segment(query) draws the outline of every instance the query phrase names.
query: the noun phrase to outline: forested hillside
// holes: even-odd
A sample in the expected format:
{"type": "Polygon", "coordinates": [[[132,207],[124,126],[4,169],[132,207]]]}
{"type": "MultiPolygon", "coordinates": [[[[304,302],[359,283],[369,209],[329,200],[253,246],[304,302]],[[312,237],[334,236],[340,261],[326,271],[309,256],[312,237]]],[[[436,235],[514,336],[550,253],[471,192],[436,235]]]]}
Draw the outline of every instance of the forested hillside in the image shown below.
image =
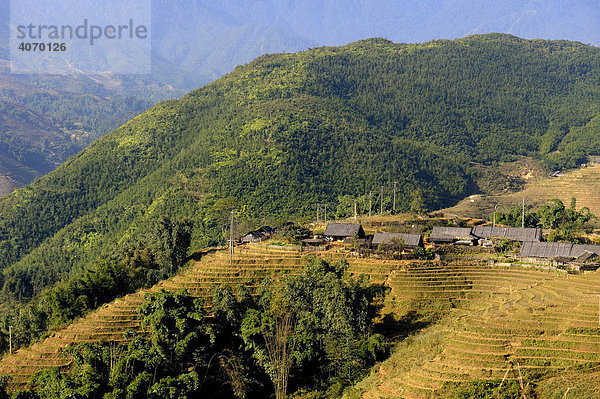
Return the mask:
{"type": "Polygon", "coordinates": [[[398,185],[398,210],[408,209],[414,198],[423,198],[425,208],[437,209],[476,191],[470,161],[492,163],[519,155],[533,156],[553,167],[574,166],[589,154],[600,154],[600,104],[600,49],[570,42],[528,41],[505,35],[486,35],[414,45],[397,44],[381,39],[369,39],[338,48],[323,47],[296,54],[266,55],[220,79],[181,98],[160,103],[97,142],[48,175],[0,200],[0,265],[3,270],[3,296],[7,310],[12,303],[33,300],[26,311],[12,317],[8,309],[3,325],[18,325],[17,335],[23,344],[50,325],[63,322],[109,298],[91,300],[82,293],[94,291],[94,284],[108,284],[112,271],[95,278],[94,269],[111,270],[110,265],[126,264],[137,277],[130,288],[154,282],[170,266],[159,259],[158,241],[172,247],[192,223],[190,251],[225,242],[223,233],[231,210],[236,210],[238,223],[260,223],[264,218],[284,220],[312,215],[315,202],[335,202],[340,195],[360,196],[396,181],[398,185]],[[78,280],[86,269],[86,280],[78,280]]]}
{"type": "MultiPolygon", "coordinates": [[[[0,73],[0,97],[0,195],[10,192],[45,174],[104,134],[114,129],[126,120],[160,100],[179,97],[185,92],[222,76],[239,64],[243,64],[264,53],[293,52],[320,45],[337,45],[367,37],[383,37],[400,42],[419,42],[441,37],[454,38],[474,33],[505,32],[529,38],[563,38],[598,45],[599,5],[588,1],[507,1],[500,3],[465,0],[458,3],[438,0],[425,3],[417,1],[404,2],[400,8],[395,1],[358,0],[350,3],[341,1],[279,1],[242,2],[229,0],[218,2],[187,0],[152,1],[153,62],[151,75],[133,77],[104,75],[46,76],[40,75],[24,76],[0,73]]],[[[0,71],[7,69],[9,55],[9,1],[0,3],[0,71]]],[[[107,10],[98,10],[98,17],[107,10]]]]}

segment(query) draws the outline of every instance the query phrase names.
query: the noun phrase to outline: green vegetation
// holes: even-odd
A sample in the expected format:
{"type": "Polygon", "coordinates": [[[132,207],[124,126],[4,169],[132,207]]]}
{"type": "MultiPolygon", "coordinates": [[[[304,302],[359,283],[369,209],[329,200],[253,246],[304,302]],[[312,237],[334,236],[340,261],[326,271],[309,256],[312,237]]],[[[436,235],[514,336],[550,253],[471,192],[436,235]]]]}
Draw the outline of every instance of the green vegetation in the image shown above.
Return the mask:
{"type": "Polygon", "coordinates": [[[182,270],[181,274],[140,292],[117,300],[41,342],[2,360],[1,371],[14,377],[11,388],[24,388],[26,378],[45,367],[60,367],[62,371],[74,371],[73,377],[59,377],[56,369],[38,385],[38,392],[80,392],[82,397],[103,397],[112,388],[109,376],[119,359],[128,359],[141,374],[148,369],[144,361],[157,361],[160,365],[154,381],[142,380],[143,386],[132,385],[133,371],[121,371],[126,390],[151,397],[165,394],[210,397],[262,397],[273,394],[278,379],[275,365],[291,366],[287,390],[294,398],[321,398],[360,397],[513,397],[523,390],[517,382],[521,373],[527,397],[562,398],[568,388],[574,397],[595,397],[600,356],[596,290],[600,274],[570,275],[531,268],[490,266],[479,253],[474,258],[449,256],[435,262],[349,258],[347,262],[322,262],[311,257],[305,270],[298,252],[253,245],[237,253],[231,265],[226,251],[218,251],[182,270]],[[156,347],[178,348],[179,338],[187,342],[186,326],[191,326],[202,338],[211,338],[195,368],[182,358],[182,369],[155,355],[149,325],[162,325],[156,347]],[[60,348],[70,343],[103,342],[104,361],[84,366],[85,360],[100,356],[74,353],[76,362],[71,369],[68,358],[59,357],[60,348]],[[122,336],[129,328],[128,339],[145,338],[148,345],[137,351],[135,363],[122,345],[130,344],[122,336]],[[360,320],[375,309],[364,308],[376,292],[377,320],[363,335],[360,320]],[[150,292],[151,314],[142,327],[136,309],[144,302],[142,294],[150,292]],[[380,358],[387,346],[375,332],[392,339],[395,347],[390,357],[380,358]],[[269,353],[282,354],[276,342],[287,342],[288,356],[275,356],[284,362],[272,362],[269,353]],[[176,293],[183,289],[205,300],[203,307],[187,295],[161,293],[162,288],[176,293]],[[385,288],[385,294],[360,282],[365,277],[385,288]],[[202,376],[201,385],[196,384],[192,371],[202,376]],[[259,283],[267,275],[275,282],[259,283]],[[381,361],[365,372],[377,357],[381,361]],[[208,318],[197,317],[199,308],[208,318]],[[224,283],[215,296],[210,293],[224,283]],[[93,386],[103,386],[101,395],[93,386]],[[363,274],[358,280],[348,277],[363,274]]]}
{"type": "Polygon", "coordinates": [[[287,224],[278,229],[275,238],[280,237],[285,244],[297,244],[303,239],[309,238],[312,233],[309,229],[298,225],[292,224],[287,224]]]}
{"type": "MultiPolygon", "coordinates": [[[[150,231],[149,243],[139,243],[135,248],[127,248],[121,256],[122,260],[103,260],[95,267],[61,281],[44,291],[32,301],[19,308],[18,315],[8,311],[0,317],[0,324],[4,335],[0,346],[5,352],[10,344],[6,338],[9,324],[13,326],[13,347],[26,346],[50,329],[58,328],[105,303],[141,288],[150,286],[172,275],[188,261],[187,254],[191,238],[191,226],[189,222],[174,222],[167,218],[160,218],[150,231]]],[[[34,288],[27,285],[29,281],[26,275],[16,275],[5,283],[9,290],[20,292],[28,292],[34,288]]],[[[14,299],[7,303],[18,303],[14,299]]]]}
{"type": "Polygon", "coordinates": [[[229,286],[218,289],[214,298],[214,318],[208,319],[201,299],[194,298],[185,293],[176,294],[164,292],[148,294],[146,303],[140,308],[143,328],[149,335],[137,335],[132,331],[126,333],[132,340],[125,348],[115,343],[80,344],[66,350],[74,359],[74,368],[70,374],[64,375],[56,368],[43,371],[33,376],[32,385],[35,391],[31,397],[49,399],[74,397],[87,398],[179,398],[192,396],[212,398],[225,397],[251,398],[264,397],[269,378],[273,383],[276,398],[284,398],[289,385],[294,390],[303,389],[338,397],[345,387],[363,375],[364,371],[385,353],[386,347],[382,336],[372,333],[373,310],[371,303],[376,291],[363,280],[348,279],[345,273],[349,264],[341,262],[331,264],[313,257],[299,275],[277,282],[265,280],[258,296],[254,298],[242,287],[237,298],[229,286]]]}
{"type": "Polygon", "coordinates": [[[191,394],[200,395],[211,384],[201,377],[207,373],[210,366],[210,357],[214,351],[201,300],[192,298],[186,294],[171,294],[165,292],[151,295],[139,311],[143,316],[143,326],[149,333],[149,337],[135,336],[126,348],[121,348],[113,344],[81,344],[66,351],[75,358],[75,366],[71,374],[63,375],[56,369],[49,369],[34,376],[31,381],[36,392],[35,397],[46,399],[75,397],[86,398],[171,398],[184,397],[191,394]]]}
{"type": "MultiPolygon", "coordinates": [[[[489,35],[415,45],[396,44],[380,39],[365,40],[338,48],[319,48],[296,54],[264,56],[222,78],[177,100],[160,103],[100,140],[50,174],[0,200],[0,267],[2,271],[3,314],[12,319],[27,317],[17,310],[28,300],[38,307],[55,285],[99,268],[105,261],[126,262],[131,253],[144,260],[144,250],[153,239],[152,227],[164,217],[180,222],[191,220],[189,252],[224,243],[229,213],[235,209],[241,222],[259,226],[263,218],[285,220],[314,214],[314,203],[335,202],[338,197],[361,197],[358,212],[366,213],[364,195],[397,181],[397,210],[418,212],[451,204],[476,190],[470,161],[492,163],[523,155],[535,156],[554,167],[574,166],[589,154],[600,154],[597,127],[600,66],[600,49],[570,42],[528,41],[505,35],[489,35]]],[[[390,193],[384,193],[384,204],[390,209],[390,193]]],[[[0,329],[0,337],[6,341],[5,331],[0,329]]]]}
{"type": "MultiPolygon", "coordinates": [[[[474,398],[481,399],[494,399],[498,398],[511,399],[518,399],[522,398],[524,393],[521,390],[518,382],[513,380],[504,382],[499,379],[486,381],[478,380],[471,381],[467,383],[457,384],[448,384],[447,390],[452,392],[452,396],[448,396],[454,399],[470,399],[474,398]]],[[[526,392],[527,395],[531,395],[531,392],[526,392]]]]}
{"type": "MultiPolygon", "coordinates": [[[[574,241],[573,230],[580,229],[589,221],[595,217],[586,206],[576,211],[576,199],[573,197],[569,208],[566,208],[561,200],[555,199],[533,212],[525,211],[525,227],[542,227],[548,229],[555,229],[547,241],[574,241]]],[[[520,227],[522,224],[523,212],[521,207],[513,207],[507,212],[496,212],[495,219],[497,223],[511,226],[520,227]]],[[[490,219],[495,218],[492,213],[490,219]]]]}

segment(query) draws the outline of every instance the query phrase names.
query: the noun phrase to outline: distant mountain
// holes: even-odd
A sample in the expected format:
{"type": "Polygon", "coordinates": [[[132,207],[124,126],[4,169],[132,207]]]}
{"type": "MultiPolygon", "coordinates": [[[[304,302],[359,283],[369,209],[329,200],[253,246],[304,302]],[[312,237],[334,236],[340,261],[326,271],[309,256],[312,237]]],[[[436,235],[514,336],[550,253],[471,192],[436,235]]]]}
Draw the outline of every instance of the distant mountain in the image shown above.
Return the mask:
{"type": "Polygon", "coordinates": [[[293,52],[320,45],[339,45],[369,37],[382,37],[396,42],[411,43],[439,39],[451,39],[473,34],[496,32],[507,33],[526,38],[561,39],[578,41],[588,44],[600,45],[600,3],[586,0],[565,1],[515,0],[502,1],[458,0],[409,1],[381,0],[311,0],[305,1],[291,0],[277,1],[273,0],[251,1],[224,0],[220,2],[183,0],[156,0],[153,4],[153,34],[156,54],[166,57],[186,71],[195,71],[215,78],[261,54],[279,52],[293,52]]]}
{"type": "MultiPolygon", "coordinates": [[[[508,0],[503,2],[472,0],[397,1],[393,0],[309,0],[305,1],[291,0],[278,1],[272,0],[225,0],[217,2],[205,0],[153,0],[152,5],[152,32],[154,59],[152,80],[169,84],[182,81],[182,75],[187,74],[186,83],[177,87],[184,89],[201,86],[231,71],[235,66],[249,62],[259,55],[270,53],[294,52],[321,45],[340,45],[369,37],[382,37],[397,42],[408,43],[423,42],[435,39],[450,39],[493,32],[506,33],[529,39],[537,38],[578,41],[587,44],[600,45],[600,3],[586,0],[565,1],[561,0],[508,0]]],[[[0,7],[0,32],[7,31],[8,9],[6,5],[0,7]]],[[[9,44],[5,43],[1,47],[6,49],[9,44]]],[[[8,34],[1,36],[6,40],[8,34]]]]}
{"type": "Polygon", "coordinates": [[[10,192],[49,172],[97,139],[159,101],[180,96],[192,89],[208,82],[211,78],[183,71],[159,56],[154,56],[152,76],[124,76],[108,74],[98,75],[21,75],[9,73],[8,22],[8,1],[0,4],[0,196],[10,192]]]}
{"type": "Polygon", "coordinates": [[[10,192],[49,172],[94,141],[161,99],[179,96],[181,92],[167,85],[159,86],[153,82],[108,76],[62,76],[14,75],[0,72],[0,195],[10,192]]]}
{"type": "MultiPolygon", "coordinates": [[[[265,218],[284,220],[312,215],[315,203],[330,203],[335,209],[339,196],[361,197],[397,182],[397,209],[405,210],[422,197],[422,205],[430,209],[441,208],[477,191],[471,161],[492,164],[521,155],[535,157],[553,167],[569,167],[585,161],[587,154],[600,155],[600,48],[564,41],[523,40],[509,35],[494,34],[416,44],[397,44],[381,39],[364,40],[342,47],[323,47],[299,53],[263,56],[216,81],[181,98],[160,103],[99,140],[55,170],[30,185],[0,199],[0,263],[3,271],[4,296],[23,299],[36,295],[44,288],[107,259],[121,259],[125,253],[143,253],[144,244],[152,240],[148,228],[162,218],[194,220],[192,249],[223,243],[223,228],[232,209],[237,210],[239,222],[258,223],[265,218]]],[[[390,194],[387,190],[383,195],[389,209],[390,194]]]]}

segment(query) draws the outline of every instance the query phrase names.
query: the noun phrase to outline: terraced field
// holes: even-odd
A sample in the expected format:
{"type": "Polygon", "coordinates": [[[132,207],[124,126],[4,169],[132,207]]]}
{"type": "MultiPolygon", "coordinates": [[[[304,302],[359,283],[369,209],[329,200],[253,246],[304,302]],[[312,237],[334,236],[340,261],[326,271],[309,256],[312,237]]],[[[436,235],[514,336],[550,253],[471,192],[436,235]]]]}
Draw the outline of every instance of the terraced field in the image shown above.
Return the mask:
{"type": "Polygon", "coordinates": [[[431,335],[430,343],[419,346],[419,336],[414,341],[412,351],[421,350],[420,356],[410,359],[408,348],[400,346],[398,352],[380,366],[379,371],[360,384],[364,398],[386,398],[390,397],[421,398],[437,397],[449,388],[447,384],[477,379],[516,378],[519,368],[526,377],[534,372],[570,372],[585,368],[594,368],[600,365],[600,331],[598,323],[598,295],[600,291],[600,274],[596,273],[577,276],[527,269],[490,267],[485,264],[466,264],[462,262],[440,267],[414,267],[393,273],[391,283],[393,299],[425,300],[450,303],[445,318],[422,335],[431,335]]]}
{"type": "Polygon", "coordinates": [[[509,194],[494,196],[482,196],[478,195],[467,198],[454,207],[446,209],[447,213],[465,217],[488,217],[493,211],[495,204],[501,204],[500,210],[507,209],[521,204],[524,197],[527,205],[537,206],[543,205],[553,198],[559,198],[568,206],[572,197],[576,197],[578,208],[587,206],[594,215],[600,215],[600,197],[598,193],[600,189],[600,165],[567,171],[563,176],[536,178],[531,180],[523,191],[509,194]]]}
{"type": "MultiPolygon", "coordinates": [[[[148,292],[155,292],[160,290],[175,291],[186,289],[193,295],[204,298],[209,304],[212,296],[213,289],[220,284],[245,285],[252,289],[257,287],[261,279],[295,273],[304,266],[301,253],[274,249],[264,246],[240,247],[231,264],[227,252],[218,251],[205,257],[178,275],[162,282],[151,288],[118,299],[63,329],[54,333],[43,341],[5,357],[0,362],[0,375],[11,375],[10,389],[21,389],[26,387],[30,377],[36,372],[49,367],[59,367],[67,372],[71,365],[71,359],[61,355],[61,350],[75,342],[125,342],[124,333],[129,329],[140,331],[140,320],[136,310],[144,301],[144,295],[148,292]]],[[[377,265],[364,261],[352,262],[352,273],[369,274],[374,281],[382,283],[398,262],[382,261],[377,265]]],[[[340,258],[335,252],[319,254],[326,257],[340,258]]]]}
{"type": "MultiPolygon", "coordinates": [[[[485,259],[464,258],[438,263],[414,261],[371,260],[349,258],[351,274],[367,274],[371,280],[389,287],[382,312],[395,315],[383,323],[395,323],[415,311],[426,312],[429,308],[442,315],[435,323],[420,329],[400,343],[391,357],[376,367],[371,375],[357,386],[364,398],[430,398],[444,392],[446,384],[476,379],[515,378],[517,366],[527,376],[529,372],[565,371],[577,376],[581,367],[594,367],[600,365],[600,330],[598,326],[598,296],[600,289],[600,272],[577,276],[518,267],[489,266],[485,259]]],[[[297,273],[304,263],[299,253],[261,246],[241,247],[230,265],[227,253],[219,251],[206,256],[178,275],[151,288],[116,300],[29,348],[22,349],[0,361],[0,373],[12,376],[11,389],[24,388],[32,374],[47,367],[60,367],[68,372],[72,360],[61,355],[61,349],[75,342],[125,342],[124,333],[129,329],[140,331],[140,322],[136,309],[144,302],[144,294],[150,291],[187,289],[191,294],[210,300],[213,288],[220,284],[246,285],[252,289],[258,286],[260,279],[297,273]]],[[[342,256],[334,251],[317,254],[329,259],[342,256]]]]}

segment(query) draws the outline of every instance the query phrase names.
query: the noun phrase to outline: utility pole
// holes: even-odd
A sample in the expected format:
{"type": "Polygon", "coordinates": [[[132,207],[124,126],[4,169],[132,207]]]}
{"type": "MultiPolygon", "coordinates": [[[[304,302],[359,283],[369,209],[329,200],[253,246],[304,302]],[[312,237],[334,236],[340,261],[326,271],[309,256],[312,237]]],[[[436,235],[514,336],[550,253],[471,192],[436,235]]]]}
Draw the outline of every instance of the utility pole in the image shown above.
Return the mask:
{"type": "Polygon", "coordinates": [[[525,198],[523,198],[522,209],[522,228],[526,227],[525,226],[525,198]]]}
{"type": "Polygon", "coordinates": [[[397,213],[396,212],[396,195],[397,183],[395,180],[393,183],[393,214],[397,213]]]}
{"type": "Polygon", "coordinates": [[[325,219],[325,223],[327,223],[327,204],[324,205],[325,219]]]}
{"type": "Polygon", "coordinates": [[[499,205],[500,204],[496,204],[494,208],[493,219],[493,229],[495,226],[496,222],[496,218],[497,208],[499,205]]]}
{"type": "Polygon", "coordinates": [[[598,320],[598,321],[600,327],[600,295],[596,295],[598,296],[599,304],[598,320]]]}
{"type": "Polygon", "coordinates": [[[372,213],[372,191],[370,191],[369,194],[369,217],[371,217],[372,213]]]}
{"type": "Polygon", "coordinates": [[[9,328],[9,354],[12,354],[12,325],[10,325],[9,328]]]}
{"type": "Polygon", "coordinates": [[[384,188],[385,187],[381,186],[380,203],[380,215],[383,215],[383,192],[384,188]]]}
{"type": "Polygon", "coordinates": [[[354,219],[356,222],[357,218],[357,201],[358,200],[354,199],[354,219]]]}
{"type": "Polygon", "coordinates": [[[320,204],[316,204],[316,222],[318,225],[319,221],[319,216],[320,204]]]}
{"type": "Polygon", "coordinates": [[[233,238],[233,233],[234,215],[234,211],[231,211],[230,228],[230,264],[232,264],[233,260],[234,247],[233,238]]]}

